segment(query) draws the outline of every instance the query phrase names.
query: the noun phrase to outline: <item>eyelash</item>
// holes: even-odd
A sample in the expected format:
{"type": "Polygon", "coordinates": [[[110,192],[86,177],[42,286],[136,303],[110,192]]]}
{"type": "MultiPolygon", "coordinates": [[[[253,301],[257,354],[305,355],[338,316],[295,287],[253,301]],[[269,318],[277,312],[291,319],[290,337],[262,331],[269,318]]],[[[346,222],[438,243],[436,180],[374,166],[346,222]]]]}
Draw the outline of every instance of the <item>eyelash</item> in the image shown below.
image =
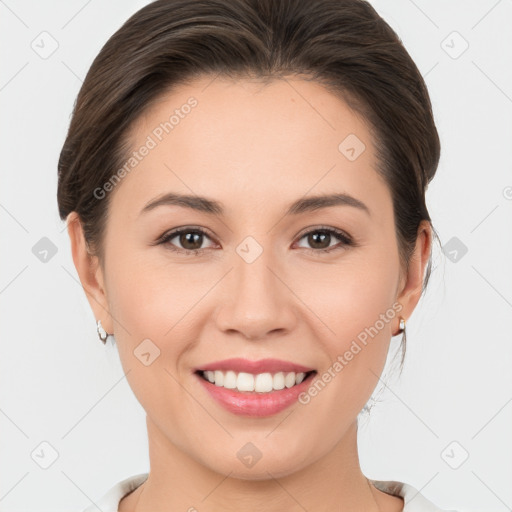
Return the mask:
{"type": "MultiPolygon", "coordinates": [[[[333,235],[341,241],[343,245],[330,247],[324,249],[302,248],[311,253],[317,253],[325,254],[343,248],[343,246],[356,246],[353,240],[349,235],[342,231],[334,228],[320,227],[303,233],[298,240],[299,240],[313,233],[321,232],[333,235]]],[[[167,243],[175,237],[185,233],[194,233],[203,235],[209,238],[211,238],[206,231],[200,228],[186,227],[184,228],[180,228],[165,234],[160,237],[156,244],[158,245],[167,243]]],[[[177,253],[181,253],[189,255],[198,255],[208,249],[192,249],[194,250],[175,248],[170,243],[167,249],[177,253]]]]}

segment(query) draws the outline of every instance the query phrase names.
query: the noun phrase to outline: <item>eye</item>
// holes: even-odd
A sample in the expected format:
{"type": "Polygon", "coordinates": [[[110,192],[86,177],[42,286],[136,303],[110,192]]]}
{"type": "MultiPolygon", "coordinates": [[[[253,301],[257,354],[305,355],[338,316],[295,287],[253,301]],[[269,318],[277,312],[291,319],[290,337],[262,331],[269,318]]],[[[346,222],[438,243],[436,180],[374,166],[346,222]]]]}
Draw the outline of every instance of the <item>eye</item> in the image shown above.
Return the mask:
{"type": "MultiPolygon", "coordinates": [[[[208,249],[201,247],[205,238],[211,239],[206,231],[201,228],[191,227],[182,227],[174,230],[163,235],[155,244],[165,244],[169,250],[179,253],[198,255],[208,249]],[[177,242],[181,247],[176,247],[177,242]],[[176,238],[176,242],[170,242],[176,238]]],[[[334,228],[320,227],[302,234],[299,239],[300,240],[307,238],[307,242],[313,246],[311,248],[305,247],[306,250],[313,253],[327,253],[348,246],[355,245],[351,237],[343,231],[334,228]],[[330,245],[334,240],[338,240],[338,244],[330,245]]]]}
{"type": "Polygon", "coordinates": [[[208,234],[203,229],[199,228],[186,227],[184,228],[176,229],[162,236],[157,243],[160,244],[164,244],[168,245],[168,249],[175,252],[198,255],[206,249],[200,247],[205,237],[209,238],[208,234]],[[182,247],[177,247],[170,241],[177,237],[177,241],[182,247]]]}
{"type": "Polygon", "coordinates": [[[321,227],[304,233],[300,238],[300,240],[307,237],[307,242],[312,245],[313,248],[306,248],[309,252],[317,253],[319,252],[324,253],[343,248],[343,246],[349,246],[354,245],[352,238],[347,234],[340,230],[333,228],[321,227]],[[330,245],[334,238],[341,242],[334,246],[330,245]]]}

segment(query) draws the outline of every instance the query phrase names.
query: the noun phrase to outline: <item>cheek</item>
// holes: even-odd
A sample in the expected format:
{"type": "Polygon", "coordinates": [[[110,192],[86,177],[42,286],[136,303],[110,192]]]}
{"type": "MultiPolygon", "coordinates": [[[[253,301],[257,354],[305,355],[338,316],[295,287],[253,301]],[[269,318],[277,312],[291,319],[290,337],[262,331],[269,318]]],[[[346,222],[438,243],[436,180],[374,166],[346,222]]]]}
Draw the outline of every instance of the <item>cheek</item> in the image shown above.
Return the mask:
{"type": "MultiPolygon", "coordinates": [[[[372,259],[361,252],[345,259],[341,265],[327,265],[305,271],[301,280],[295,279],[298,296],[306,298],[308,308],[316,314],[318,325],[323,325],[321,332],[325,333],[323,340],[329,345],[328,352],[332,356],[342,350],[366,328],[373,326],[388,310],[388,317],[395,313],[392,308],[395,298],[394,290],[398,279],[398,263],[392,258],[385,259],[380,256],[372,259]]],[[[394,323],[388,319],[384,326],[378,323],[379,329],[384,337],[392,330],[394,323]]]]}
{"type": "Polygon", "coordinates": [[[140,257],[124,257],[119,253],[118,263],[109,270],[111,277],[109,281],[109,300],[113,316],[125,329],[118,327],[122,335],[130,339],[129,343],[134,344],[148,337],[164,348],[172,339],[175,350],[179,349],[179,341],[184,335],[178,335],[189,322],[191,318],[190,314],[200,299],[215,280],[213,276],[200,275],[197,265],[186,265],[170,264],[161,254],[158,248],[145,249],[147,254],[140,253],[140,257]]]}
{"type": "Polygon", "coordinates": [[[175,267],[155,267],[148,257],[145,261],[120,257],[115,268],[111,268],[109,297],[116,333],[117,346],[121,362],[131,388],[138,401],[149,416],[175,443],[179,444],[177,432],[186,430],[185,426],[178,427],[184,418],[202,418],[180,383],[186,381],[191,366],[183,362],[199,336],[195,330],[196,318],[194,307],[205,291],[205,281],[194,283],[185,271],[178,272],[175,267]],[[175,426],[170,432],[170,424],[175,426]],[[175,411],[181,411],[178,416],[175,411]]]}
{"type": "Polygon", "coordinates": [[[345,420],[356,416],[370,397],[377,384],[386,360],[392,331],[397,323],[400,306],[395,300],[394,290],[397,282],[399,269],[397,260],[392,250],[387,256],[375,251],[374,258],[369,250],[364,257],[347,258],[345,265],[336,271],[331,268],[329,281],[325,275],[317,294],[309,294],[308,303],[314,311],[318,311],[324,324],[330,328],[321,339],[324,349],[329,356],[330,364],[320,372],[317,378],[320,382],[315,386],[310,388],[311,395],[304,400],[310,400],[318,409],[317,414],[333,414],[337,419],[336,423],[341,431],[345,420]]]}
{"type": "Polygon", "coordinates": [[[326,327],[320,330],[325,334],[317,339],[329,357],[328,365],[317,377],[321,381],[312,392],[323,396],[318,400],[311,397],[316,403],[315,407],[326,410],[318,414],[336,414],[341,428],[344,419],[356,416],[369,399],[376,385],[386,361],[391,336],[397,322],[400,306],[395,300],[394,291],[398,277],[398,263],[392,252],[386,257],[376,251],[374,258],[369,250],[365,256],[347,258],[344,265],[337,268],[333,266],[322,275],[317,274],[307,278],[309,282],[317,281],[317,287],[309,287],[308,304],[326,327]],[[322,381],[322,372],[325,376],[322,381]]]}
{"type": "MultiPolygon", "coordinates": [[[[144,261],[124,256],[118,251],[117,264],[108,269],[109,281],[109,299],[120,360],[131,388],[140,403],[150,416],[165,422],[172,421],[171,412],[178,410],[183,403],[188,403],[178,382],[183,381],[187,365],[180,364],[183,357],[194,344],[193,340],[198,338],[191,329],[188,320],[192,319],[193,306],[201,296],[196,285],[189,286],[184,274],[176,280],[177,272],[155,267],[149,259],[144,261]]],[[[111,261],[116,261],[113,252],[111,261]]]]}
{"type": "Polygon", "coordinates": [[[397,312],[393,309],[388,290],[384,287],[370,286],[364,290],[373,293],[367,296],[363,292],[365,281],[360,280],[357,287],[347,286],[337,299],[338,309],[336,316],[334,310],[328,320],[335,333],[322,338],[323,348],[329,357],[329,362],[321,369],[309,388],[299,400],[305,407],[309,418],[328,418],[333,430],[327,436],[321,422],[313,421],[310,426],[312,435],[325,436],[323,443],[328,443],[340,438],[368,401],[379,382],[379,378],[385,365],[389,348],[390,334],[396,319],[397,312]]]}

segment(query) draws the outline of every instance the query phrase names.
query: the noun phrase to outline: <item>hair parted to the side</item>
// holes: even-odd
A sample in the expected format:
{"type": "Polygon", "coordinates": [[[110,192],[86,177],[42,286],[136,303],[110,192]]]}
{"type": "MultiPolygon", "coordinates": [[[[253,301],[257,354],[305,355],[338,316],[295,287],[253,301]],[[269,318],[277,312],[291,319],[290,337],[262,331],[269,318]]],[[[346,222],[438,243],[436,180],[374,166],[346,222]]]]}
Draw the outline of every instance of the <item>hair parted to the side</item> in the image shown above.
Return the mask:
{"type": "MultiPolygon", "coordinates": [[[[428,92],[421,74],[397,35],[368,2],[361,0],[157,0],[139,10],[109,39],[93,62],[77,97],[69,129],[58,161],[58,186],[57,197],[60,217],[64,221],[70,212],[77,211],[90,252],[104,262],[103,240],[111,194],[100,200],[94,194],[123,164],[129,151],[127,140],[128,130],[144,111],[163,95],[175,87],[205,75],[270,80],[291,76],[317,81],[343,100],[368,123],[377,152],[379,173],[388,185],[392,196],[398,247],[402,268],[406,270],[415,247],[420,221],[428,220],[434,239],[438,237],[431,223],[425,200],[427,186],[435,174],[440,156],[440,144],[428,92]]],[[[430,257],[424,281],[424,290],[430,278],[432,259],[430,257]]],[[[402,365],[405,358],[405,338],[402,343],[402,365]]]]}

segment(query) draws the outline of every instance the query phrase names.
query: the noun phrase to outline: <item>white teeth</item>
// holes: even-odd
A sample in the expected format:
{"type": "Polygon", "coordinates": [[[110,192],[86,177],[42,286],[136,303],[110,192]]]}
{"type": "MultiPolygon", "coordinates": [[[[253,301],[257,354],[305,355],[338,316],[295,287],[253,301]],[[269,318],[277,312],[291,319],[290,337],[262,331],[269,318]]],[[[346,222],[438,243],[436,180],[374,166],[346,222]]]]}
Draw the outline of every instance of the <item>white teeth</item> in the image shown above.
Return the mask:
{"type": "Polygon", "coordinates": [[[216,370],[214,371],[204,371],[203,374],[206,379],[217,386],[229,389],[236,389],[239,391],[254,391],[260,393],[267,393],[275,390],[279,390],[292,387],[303,382],[306,374],[302,372],[298,373],[292,372],[279,372],[272,374],[267,372],[255,375],[244,372],[237,373],[233,371],[224,371],[216,370]]]}
{"type": "Polygon", "coordinates": [[[294,372],[289,372],[291,373],[287,373],[285,377],[285,385],[287,388],[291,388],[295,383],[296,376],[294,372]]]}
{"type": "Polygon", "coordinates": [[[305,373],[297,373],[296,375],[295,382],[296,384],[300,384],[304,379],[305,377],[305,373]]]}
{"type": "Polygon", "coordinates": [[[256,375],[255,380],[255,384],[254,388],[256,392],[267,392],[272,391],[273,387],[273,376],[269,373],[264,373],[256,375]]]}
{"type": "Polygon", "coordinates": [[[279,372],[274,375],[273,380],[273,389],[278,390],[283,389],[285,386],[285,380],[283,372],[279,372]]]}
{"type": "Polygon", "coordinates": [[[214,371],[214,381],[215,385],[219,386],[223,386],[224,378],[224,373],[221,371],[217,371],[214,371]]]}
{"type": "Polygon", "coordinates": [[[227,371],[224,376],[223,385],[223,387],[230,389],[235,389],[237,386],[237,376],[235,372],[233,371],[227,371]]]}
{"type": "Polygon", "coordinates": [[[237,386],[236,386],[239,391],[254,391],[255,384],[255,380],[253,375],[245,372],[239,372],[237,379],[237,386]]]}

